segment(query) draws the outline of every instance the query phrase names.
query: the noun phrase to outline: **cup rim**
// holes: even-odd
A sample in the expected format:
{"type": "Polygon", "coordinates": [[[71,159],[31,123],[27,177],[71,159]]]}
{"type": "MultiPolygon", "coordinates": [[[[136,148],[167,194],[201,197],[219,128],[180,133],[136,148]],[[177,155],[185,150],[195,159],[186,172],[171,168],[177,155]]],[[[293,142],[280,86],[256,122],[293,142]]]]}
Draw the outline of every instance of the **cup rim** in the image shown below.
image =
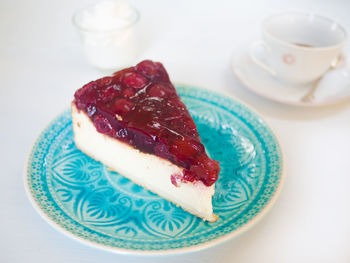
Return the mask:
{"type": "Polygon", "coordinates": [[[78,23],[77,18],[81,12],[82,12],[97,5],[100,2],[96,2],[96,3],[89,5],[79,9],[73,14],[72,18],[72,22],[75,27],[80,30],[85,32],[92,33],[107,33],[111,32],[120,31],[133,27],[140,19],[140,12],[133,6],[128,3],[130,9],[131,9],[135,16],[133,20],[128,23],[127,25],[121,26],[106,30],[102,30],[90,29],[82,26],[78,23]]]}
{"type": "Polygon", "coordinates": [[[311,13],[296,11],[285,11],[287,12],[282,12],[273,14],[264,19],[263,23],[262,24],[263,29],[263,33],[283,45],[297,49],[310,51],[313,50],[325,50],[337,48],[343,46],[347,40],[348,36],[347,32],[343,26],[332,18],[316,13],[311,13]],[[338,43],[330,45],[324,46],[308,47],[300,46],[296,45],[277,37],[269,32],[268,33],[267,27],[267,23],[272,19],[279,16],[283,16],[285,15],[298,15],[305,16],[307,17],[312,16],[326,20],[329,22],[335,23],[343,33],[343,39],[338,43]]]}

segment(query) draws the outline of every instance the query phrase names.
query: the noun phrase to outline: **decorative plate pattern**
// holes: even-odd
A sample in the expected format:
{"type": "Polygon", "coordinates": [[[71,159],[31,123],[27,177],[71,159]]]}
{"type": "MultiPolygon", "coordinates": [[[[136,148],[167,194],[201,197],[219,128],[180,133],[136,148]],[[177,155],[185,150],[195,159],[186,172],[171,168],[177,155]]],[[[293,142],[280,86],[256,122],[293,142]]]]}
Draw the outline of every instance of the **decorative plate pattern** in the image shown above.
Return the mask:
{"type": "Polygon", "coordinates": [[[282,174],[282,159],[279,145],[275,137],[263,120],[245,106],[229,97],[207,90],[177,84],[177,89],[183,101],[187,106],[197,125],[199,133],[210,156],[220,162],[221,171],[216,186],[216,190],[213,200],[214,212],[220,217],[215,223],[208,223],[184,211],[180,208],[137,185],[79,151],[74,144],[70,110],[65,111],[46,127],[36,141],[29,156],[26,169],[26,188],[30,198],[39,212],[49,223],[70,236],[90,245],[117,252],[128,253],[153,254],[176,253],[204,248],[231,237],[245,229],[267,210],[279,192],[282,174]]]}

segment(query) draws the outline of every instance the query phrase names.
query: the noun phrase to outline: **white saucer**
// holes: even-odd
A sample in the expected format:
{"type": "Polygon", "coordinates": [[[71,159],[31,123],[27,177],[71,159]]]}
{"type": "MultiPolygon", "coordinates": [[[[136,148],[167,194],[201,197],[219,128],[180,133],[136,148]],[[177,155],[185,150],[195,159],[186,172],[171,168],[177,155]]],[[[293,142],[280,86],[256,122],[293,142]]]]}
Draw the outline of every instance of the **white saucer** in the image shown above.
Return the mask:
{"type": "Polygon", "coordinates": [[[314,83],[303,85],[293,85],[284,83],[271,76],[269,73],[262,69],[253,62],[249,56],[247,51],[239,53],[236,53],[232,60],[232,69],[234,74],[245,87],[257,94],[268,99],[282,103],[294,105],[307,106],[320,106],[334,104],[350,99],[350,69],[346,66],[347,62],[345,55],[337,68],[329,71],[320,81],[314,95],[314,99],[310,102],[304,102],[301,100],[310,90],[313,87],[314,83]]]}

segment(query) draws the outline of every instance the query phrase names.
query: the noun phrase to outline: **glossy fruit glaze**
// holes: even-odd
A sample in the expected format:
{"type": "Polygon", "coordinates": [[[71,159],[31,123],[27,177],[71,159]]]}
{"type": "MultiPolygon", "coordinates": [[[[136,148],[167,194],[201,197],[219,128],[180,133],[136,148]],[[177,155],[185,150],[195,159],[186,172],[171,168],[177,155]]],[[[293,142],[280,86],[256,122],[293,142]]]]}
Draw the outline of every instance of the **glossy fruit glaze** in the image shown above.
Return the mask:
{"type": "Polygon", "coordinates": [[[200,139],[194,122],[170,81],[167,72],[161,63],[145,60],[135,66],[117,72],[110,76],[93,81],[76,91],[74,103],[79,110],[83,110],[93,122],[98,132],[111,136],[136,148],[143,152],[157,155],[185,169],[181,180],[193,182],[199,180],[209,187],[218,179],[219,163],[209,158],[200,139]]]}

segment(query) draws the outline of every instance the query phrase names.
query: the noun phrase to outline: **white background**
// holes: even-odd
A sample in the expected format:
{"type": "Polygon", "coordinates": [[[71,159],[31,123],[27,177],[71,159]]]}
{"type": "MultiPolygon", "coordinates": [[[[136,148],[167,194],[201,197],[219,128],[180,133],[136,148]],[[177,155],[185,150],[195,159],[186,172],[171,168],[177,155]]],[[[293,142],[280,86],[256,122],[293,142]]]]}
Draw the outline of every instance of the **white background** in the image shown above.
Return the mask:
{"type": "Polygon", "coordinates": [[[23,184],[23,169],[26,155],[39,132],[50,120],[68,106],[75,90],[85,83],[103,75],[87,64],[82,53],[80,42],[71,23],[72,13],[93,1],[0,0],[0,160],[1,164],[0,183],[0,262],[169,262],[271,262],[350,262],[350,103],[311,109],[288,106],[268,101],[246,90],[230,73],[230,57],[236,48],[260,37],[260,24],[263,18],[275,12],[289,10],[302,10],[324,14],[334,18],[350,32],[350,1],[274,1],[270,0],[210,1],[132,0],[133,5],[140,10],[142,17],[140,22],[142,57],[162,61],[168,70],[172,80],[228,92],[255,108],[267,121],[280,139],[285,154],[286,178],[283,190],[273,209],[255,226],[243,235],[204,251],[177,256],[149,257],[118,255],[83,245],[56,231],[37,214],[30,204],[25,194],[23,184]]]}

